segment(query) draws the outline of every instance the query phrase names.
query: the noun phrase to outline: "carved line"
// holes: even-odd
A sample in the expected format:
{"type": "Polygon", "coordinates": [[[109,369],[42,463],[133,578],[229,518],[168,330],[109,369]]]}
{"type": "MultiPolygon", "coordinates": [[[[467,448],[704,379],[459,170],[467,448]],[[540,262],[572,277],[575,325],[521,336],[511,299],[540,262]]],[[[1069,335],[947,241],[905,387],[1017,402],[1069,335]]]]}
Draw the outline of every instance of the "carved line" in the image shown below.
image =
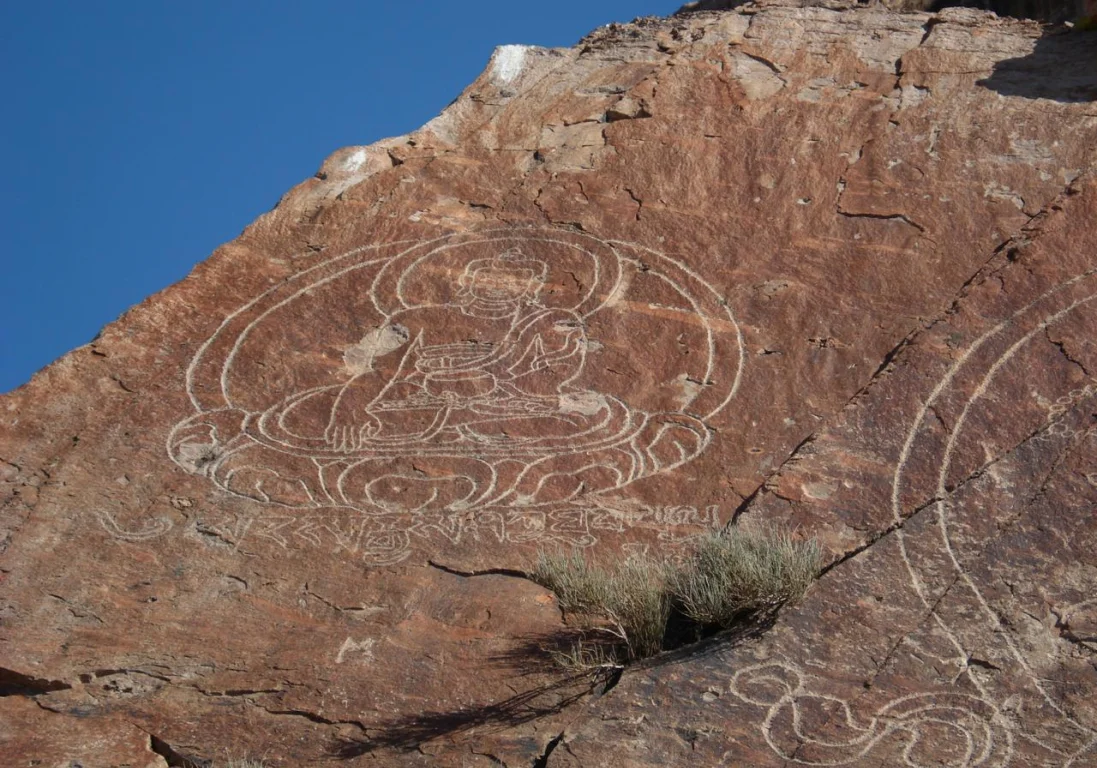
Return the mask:
{"type": "MultiPolygon", "coordinates": [[[[613,242],[581,236],[599,246],[599,250],[589,250],[565,239],[535,235],[542,230],[526,231],[511,229],[500,229],[482,233],[465,233],[461,242],[453,242],[455,235],[446,235],[423,242],[405,241],[360,247],[303,271],[264,292],[226,317],[212,336],[203,343],[187,368],[186,385],[192,403],[199,412],[207,412],[195,390],[195,380],[201,365],[210,365],[207,356],[213,347],[239,319],[249,320],[236,337],[228,353],[221,361],[220,382],[221,396],[225,404],[232,407],[229,376],[238,353],[253,329],[274,312],[320,286],[333,282],[353,271],[384,264],[371,283],[370,299],[384,315],[377,302],[376,289],[388,269],[403,266],[396,289],[400,303],[408,308],[403,286],[408,275],[425,260],[447,250],[470,245],[499,242],[535,242],[565,247],[583,254],[592,262],[595,280],[580,304],[589,301],[597,292],[602,278],[602,259],[613,258],[616,278],[611,290],[605,292],[605,299],[585,316],[598,311],[620,292],[623,278],[622,257],[613,247],[613,242]],[[359,262],[362,253],[412,244],[396,253],[359,262]],[[405,267],[402,260],[422,247],[431,249],[405,267]],[[258,309],[263,310],[253,318],[246,315],[258,309]],[[440,242],[443,246],[430,248],[440,242]]],[[[591,450],[618,450],[631,458],[632,470],[623,473],[612,461],[591,463],[577,471],[604,469],[619,478],[613,488],[600,488],[599,494],[619,489],[650,468],[654,471],[673,469],[688,459],[690,452],[678,441],[678,459],[662,465],[649,446],[644,451],[630,439],[643,424],[625,405],[626,423],[617,434],[585,447],[591,450]]],[[[685,276],[693,289],[707,291],[735,328],[738,357],[735,376],[729,394],[705,418],[718,412],[734,397],[740,383],[745,362],[741,329],[727,305],[712,286],[683,264],[651,249],[630,244],[623,244],[648,252],[663,264],[677,269],[680,277],[685,276]]],[[[264,413],[254,425],[266,439],[261,442],[286,454],[308,456],[316,467],[323,493],[333,505],[356,507],[348,501],[343,485],[353,464],[339,473],[334,490],[330,487],[325,466],[316,455],[296,452],[294,446],[269,433],[265,420],[271,413],[264,413]]],[[[708,349],[705,383],[709,381],[715,366],[717,352],[713,326],[714,319],[683,282],[671,278],[661,267],[652,271],[653,276],[663,281],[687,301],[704,326],[708,349]]],[[[498,495],[496,469],[486,464],[491,469],[492,479],[488,488],[468,505],[495,504],[513,492],[509,489],[498,495]]],[[[217,476],[217,469],[241,446],[229,444],[221,456],[216,457],[205,472],[212,478],[217,476]]],[[[251,500],[252,496],[231,490],[225,485],[245,466],[231,471],[224,481],[216,481],[219,487],[237,497],[251,500]]],[[[261,478],[256,480],[255,489],[267,503],[290,508],[299,508],[298,504],[273,501],[261,491],[261,478]]],[[[307,485],[299,482],[313,507],[326,503],[322,497],[319,501],[307,485]]],[[[432,455],[464,458],[464,454],[454,454],[452,449],[441,448],[425,452],[432,455]]],[[[672,425],[661,424],[651,445],[664,438],[672,425]]],[[[291,434],[284,421],[286,413],[280,411],[276,422],[286,435],[291,434]]],[[[543,457],[521,471],[515,486],[529,473],[531,467],[551,457],[543,457]]],[[[702,452],[711,439],[711,434],[698,434],[702,452]]],[[[474,485],[475,478],[469,475],[455,475],[474,485]]],[[[364,490],[369,499],[369,486],[384,477],[371,479],[364,490]]],[[[313,388],[298,396],[327,389],[321,386],[313,388]]],[[[512,440],[505,453],[513,454],[516,448],[512,440]]],[[[542,486],[555,475],[549,475],[539,481],[542,486]]],[[[168,439],[168,449],[170,453],[174,428],[168,439]]],[[[571,496],[584,493],[580,485],[571,496]]],[[[566,441],[572,444],[577,436],[571,435],[566,441]]],[[[557,504],[559,500],[539,505],[557,504]]],[[[586,432],[597,432],[593,427],[586,432]]]]}
{"type": "MultiPolygon", "coordinates": [[[[411,309],[404,296],[404,282],[408,275],[424,261],[448,250],[465,246],[501,242],[539,242],[560,245],[586,254],[593,265],[593,279],[591,287],[576,305],[576,310],[592,299],[599,286],[601,279],[601,260],[598,255],[571,242],[546,236],[527,236],[520,230],[508,229],[504,228],[475,233],[468,233],[472,238],[458,242],[448,242],[427,252],[405,267],[397,279],[394,291],[397,299],[404,309],[411,309]],[[496,233],[500,236],[490,237],[496,233]]],[[[393,313],[384,308],[378,300],[376,293],[379,284],[391,265],[397,262],[399,258],[416,249],[411,248],[393,257],[378,274],[371,285],[370,298],[378,312],[386,316],[393,313]]],[[[608,241],[600,241],[593,238],[586,238],[605,245],[613,257],[619,260],[619,256],[608,245],[608,241]]],[[[613,288],[606,293],[607,299],[614,294],[620,282],[620,269],[613,288]]],[[[604,300],[598,307],[585,313],[584,316],[589,316],[604,306],[604,300]]]]}
{"type": "MultiPolygon", "coordinates": [[[[706,421],[724,409],[737,394],[744,370],[746,354],[741,327],[727,303],[710,283],[680,261],[645,246],[618,240],[608,240],[609,244],[638,249],[669,263],[708,290],[718,305],[724,310],[735,329],[738,352],[738,360],[732,386],[724,400],[700,418],[706,421]]],[[[709,348],[709,366],[705,378],[706,384],[711,378],[712,368],[715,357],[715,343],[712,326],[706,313],[698,311],[706,325],[709,348]]],[[[683,292],[692,302],[692,294],[683,292]]]]}
{"type": "Polygon", "coordinates": [[[147,521],[141,529],[133,531],[128,531],[122,528],[110,513],[99,509],[93,509],[92,513],[97,519],[103,528],[113,537],[131,542],[143,541],[159,537],[169,532],[173,527],[172,521],[166,517],[160,517],[147,521]]]}
{"type": "Polygon", "coordinates": [[[772,751],[783,759],[796,764],[826,767],[848,765],[868,756],[884,740],[897,733],[906,732],[910,737],[902,752],[904,764],[913,768],[921,768],[911,755],[920,742],[919,727],[930,723],[952,727],[964,735],[966,752],[958,766],[964,768],[986,765],[999,745],[995,737],[995,725],[1005,739],[1004,752],[997,766],[1008,765],[1013,755],[1013,739],[1007,723],[999,717],[995,708],[979,697],[954,693],[916,693],[898,697],[877,709],[864,725],[859,723],[846,699],[826,694],[812,693],[805,684],[803,671],[799,666],[783,660],[764,662],[741,669],[732,677],[729,689],[732,694],[747,703],[768,708],[761,727],[763,738],[772,751]],[[842,714],[838,720],[857,735],[842,741],[829,741],[814,736],[805,728],[798,701],[801,697],[836,703],[842,714]],[[789,754],[776,739],[775,732],[782,729],[778,719],[786,708],[791,716],[791,733],[799,744],[809,744],[835,751],[856,750],[842,755],[816,760],[801,759],[795,752],[789,754]],[[776,698],[759,698],[742,691],[741,681],[745,679],[750,683],[762,683],[783,690],[776,698]],[[979,704],[995,712],[989,719],[978,714],[974,708],[979,704]],[[904,707],[913,702],[926,702],[911,708],[904,707]],[[766,672],[779,669],[784,675],[766,672]]]}
{"type": "MultiPolygon", "coordinates": [[[[1094,275],[1097,270],[1089,270],[1047,291],[981,336],[952,365],[921,406],[904,443],[893,477],[892,490],[892,514],[896,524],[902,524],[900,493],[902,478],[921,427],[932,405],[952,382],[961,369],[986,342],[1017,323],[1018,319],[1044,301],[1094,275]]],[[[984,394],[992,377],[1032,336],[1083,304],[1096,299],[1095,295],[1075,301],[1066,308],[1044,319],[1041,323],[1009,348],[992,365],[973,395],[966,403],[961,418],[949,437],[938,478],[936,506],[939,526],[950,558],[954,566],[974,594],[991,621],[992,627],[996,625],[996,618],[981,593],[960,566],[951,547],[945,520],[947,509],[943,501],[946,496],[945,483],[955,442],[972,403],[984,394]]],[[[925,591],[925,585],[912,562],[906,546],[904,533],[901,527],[895,530],[901,557],[909,573],[914,590],[927,609],[931,607],[925,591]]],[[[1022,656],[1011,638],[1006,635],[1006,642],[1011,652],[1031,679],[1043,698],[1066,719],[1084,732],[1094,733],[1067,715],[1054,703],[1022,656]]],[[[966,671],[968,654],[958,637],[934,610],[934,621],[957,650],[959,665],[966,671]]],[[[985,687],[974,675],[968,674],[968,678],[984,698],[987,704],[999,709],[991,700],[985,687]]]]}
{"type": "Polygon", "coordinates": [[[229,354],[223,363],[220,379],[221,390],[224,399],[231,407],[232,401],[229,395],[229,390],[228,376],[235,358],[246,339],[254,328],[268,316],[279,309],[319,286],[327,284],[353,271],[364,268],[385,261],[381,258],[355,264],[334,274],[310,284],[261,313],[244,328],[237,337],[229,354]]]}
{"type": "Polygon", "coordinates": [[[1088,752],[1097,749],[1097,736],[1073,754],[1069,756],[1068,760],[1063,764],[1063,768],[1070,768],[1074,765],[1076,760],[1083,756],[1088,752]]]}
{"type": "Polygon", "coordinates": [[[285,288],[287,284],[295,282],[315,272],[329,268],[334,262],[353,258],[358,254],[371,249],[378,249],[384,247],[404,245],[419,242],[411,240],[405,240],[388,243],[363,246],[327,260],[294,275],[264,292],[228,315],[222,322],[217,329],[199,348],[186,371],[186,390],[196,411],[205,411],[194,392],[194,373],[197,366],[209,348],[225,328],[237,317],[250,309],[269,295],[285,288]]]}
{"type": "MultiPolygon", "coordinates": [[[[949,507],[947,500],[946,481],[956,443],[973,404],[984,396],[993,380],[1004,366],[1031,338],[1079,307],[1097,299],[1097,294],[1078,300],[1064,309],[1046,318],[1007,349],[990,367],[982,380],[964,406],[947,441],[938,478],[937,492],[938,524],[944,546],[951,562],[961,578],[973,593],[992,626],[997,626],[997,616],[971,578],[962,568],[953,550],[947,522],[949,507]]],[[[1011,634],[1000,633],[1018,662],[1028,675],[1049,706],[1070,722],[1085,732],[1092,734],[1096,732],[1080,723],[1062,709],[1044,688],[1039,678],[1017,646],[1011,634]]]]}

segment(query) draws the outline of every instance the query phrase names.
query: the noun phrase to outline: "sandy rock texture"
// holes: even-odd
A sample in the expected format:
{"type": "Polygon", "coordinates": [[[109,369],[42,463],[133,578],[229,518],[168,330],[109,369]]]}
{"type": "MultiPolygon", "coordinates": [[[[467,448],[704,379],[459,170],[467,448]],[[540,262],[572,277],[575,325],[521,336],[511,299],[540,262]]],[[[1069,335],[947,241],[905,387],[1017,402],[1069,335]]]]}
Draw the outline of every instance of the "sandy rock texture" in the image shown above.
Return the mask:
{"type": "Polygon", "coordinates": [[[11,765],[204,766],[247,755],[274,765],[486,766],[1097,766],[1097,347],[1097,36],[957,8],[933,14],[770,4],[604,26],[569,50],[504,46],[457,101],[415,134],[343,150],[184,280],[139,305],[0,402],[0,752],[11,765]],[[771,626],[730,633],[602,679],[556,669],[542,649],[567,629],[554,596],[526,578],[540,549],[581,548],[596,557],[642,552],[674,555],[696,534],[738,519],[783,524],[820,541],[828,554],[821,579],[771,626]]]}

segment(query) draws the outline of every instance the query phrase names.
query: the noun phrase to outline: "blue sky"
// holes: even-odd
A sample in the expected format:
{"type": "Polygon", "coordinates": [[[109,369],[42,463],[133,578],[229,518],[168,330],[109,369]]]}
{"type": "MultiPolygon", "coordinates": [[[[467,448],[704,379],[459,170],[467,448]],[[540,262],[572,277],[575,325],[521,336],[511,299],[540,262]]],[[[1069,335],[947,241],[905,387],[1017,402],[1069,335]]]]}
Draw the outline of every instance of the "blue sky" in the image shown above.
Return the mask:
{"type": "Polygon", "coordinates": [[[313,174],[327,155],[341,146],[364,144],[413,130],[435,115],[481,72],[496,44],[570,45],[600,24],[674,12],[676,0],[558,0],[549,4],[494,0],[397,2],[322,0],[313,3],[243,0],[52,2],[0,3],[0,79],[4,117],[0,119],[0,158],[6,179],[0,190],[0,262],[6,290],[0,303],[0,393],[20,386],[39,368],[94,337],[99,329],[144,297],[182,278],[218,245],[232,239],[292,185],[313,174]]]}

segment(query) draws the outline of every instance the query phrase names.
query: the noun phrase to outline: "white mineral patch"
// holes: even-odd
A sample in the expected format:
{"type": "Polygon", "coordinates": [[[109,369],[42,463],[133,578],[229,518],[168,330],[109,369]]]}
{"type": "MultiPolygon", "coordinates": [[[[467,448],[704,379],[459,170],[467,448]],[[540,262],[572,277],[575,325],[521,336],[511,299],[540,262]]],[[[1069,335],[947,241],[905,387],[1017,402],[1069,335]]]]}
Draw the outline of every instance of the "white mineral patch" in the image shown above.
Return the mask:
{"type": "Polygon", "coordinates": [[[765,64],[742,54],[733,54],[733,62],[732,71],[734,78],[738,80],[748,100],[760,100],[770,97],[782,89],[785,85],[785,81],[765,64]]]}
{"type": "Polygon", "coordinates": [[[493,57],[491,76],[494,82],[504,84],[512,82],[521,72],[524,67],[528,46],[518,45],[504,45],[497,48],[493,57]]]}
{"type": "Polygon", "coordinates": [[[828,499],[834,492],[838,490],[838,485],[833,482],[810,482],[802,485],[802,489],[805,496],[815,499],[824,500],[828,499]]]}
{"type": "Polygon", "coordinates": [[[367,154],[365,148],[359,148],[343,161],[342,170],[349,172],[357,172],[367,160],[367,154]]]}
{"type": "Polygon", "coordinates": [[[597,393],[587,392],[571,393],[562,394],[559,399],[559,408],[562,413],[577,413],[590,416],[598,414],[606,405],[605,398],[597,393]]]}
{"type": "Polygon", "coordinates": [[[373,370],[373,363],[374,359],[398,348],[407,342],[409,338],[409,331],[401,325],[387,325],[368,332],[358,343],[347,348],[344,353],[343,360],[347,371],[353,375],[358,375],[373,370]]]}
{"type": "Polygon", "coordinates": [[[685,409],[700,393],[702,389],[702,385],[698,382],[690,377],[688,373],[682,373],[675,379],[675,383],[680,387],[680,393],[676,398],[676,405],[681,409],[685,409]]]}

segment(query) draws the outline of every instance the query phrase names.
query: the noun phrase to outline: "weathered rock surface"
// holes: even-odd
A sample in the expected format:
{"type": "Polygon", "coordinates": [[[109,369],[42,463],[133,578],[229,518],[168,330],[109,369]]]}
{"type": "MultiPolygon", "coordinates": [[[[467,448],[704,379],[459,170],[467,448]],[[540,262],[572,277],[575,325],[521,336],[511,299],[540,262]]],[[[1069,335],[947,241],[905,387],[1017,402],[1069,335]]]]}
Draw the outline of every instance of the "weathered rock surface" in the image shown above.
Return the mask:
{"type": "Polygon", "coordinates": [[[343,151],[185,280],[146,301],[1,402],[0,477],[0,748],[19,765],[186,765],[250,754],[274,765],[816,765],[1097,766],[1097,447],[1094,443],[1097,308],[1097,37],[955,8],[936,14],[754,6],[602,28],[568,51],[505,46],[457,102],[416,134],[343,151]],[[552,595],[523,578],[541,548],[672,552],[693,534],[738,516],[790,524],[824,543],[829,566],[801,604],[785,610],[770,631],[728,636],[627,671],[612,689],[553,669],[538,648],[565,628],[552,595]]]}
{"type": "MultiPolygon", "coordinates": [[[[993,12],[999,16],[1059,23],[1083,20],[1097,14],[1097,7],[1092,0],[964,0],[957,2],[950,0],[814,0],[810,5],[835,10],[879,8],[895,11],[938,11],[950,7],[967,7],[993,12]]],[[[693,0],[686,3],[677,11],[677,15],[699,12],[728,10],[748,5],[750,0],[693,0]]],[[[767,0],[766,6],[801,7],[806,4],[797,0],[767,0]]]]}

